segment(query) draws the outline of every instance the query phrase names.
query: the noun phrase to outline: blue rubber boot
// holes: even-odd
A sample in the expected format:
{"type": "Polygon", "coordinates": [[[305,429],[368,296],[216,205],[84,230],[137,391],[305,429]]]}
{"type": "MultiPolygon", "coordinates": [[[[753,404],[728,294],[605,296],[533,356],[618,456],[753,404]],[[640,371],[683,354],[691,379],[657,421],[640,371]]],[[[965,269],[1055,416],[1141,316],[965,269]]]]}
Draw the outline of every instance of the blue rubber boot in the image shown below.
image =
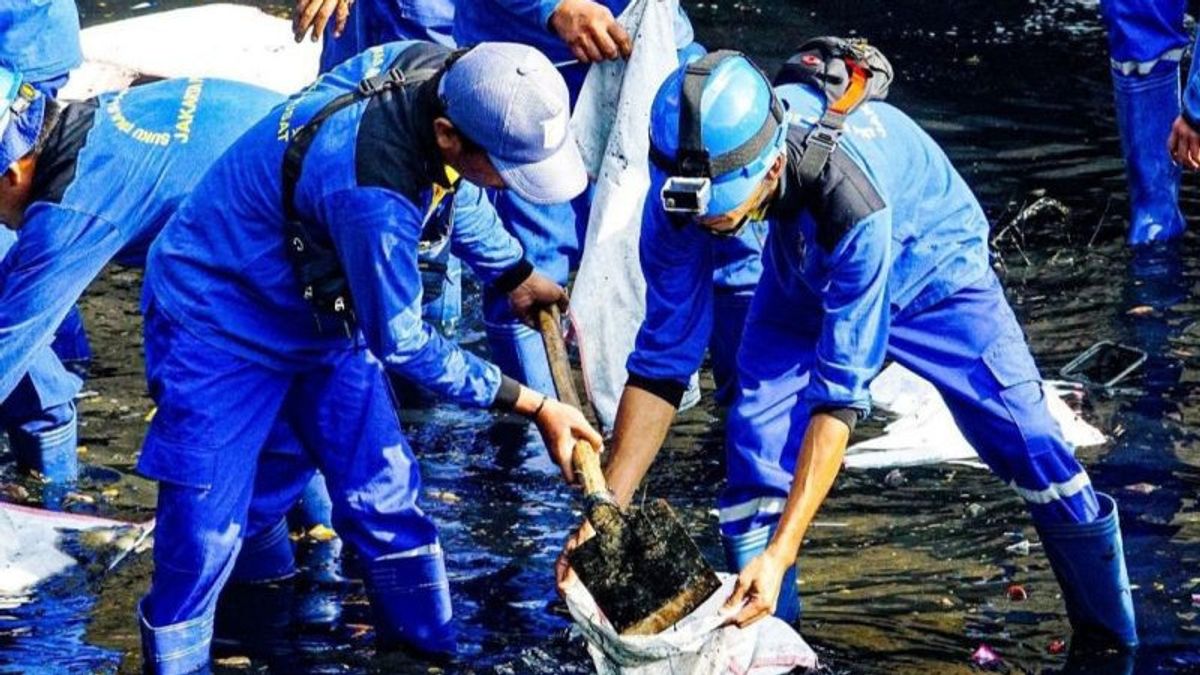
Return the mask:
{"type": "Polygon", "coordinates": [[[502,323],[484,322],[491,350],[491,360],[506,374],[516,379],[529,388],[548,395],[554,395],[556,391],[551,374],[545,348],[540,333],[520,322],[502,323]]]}
{"type": "Polygon", "coordinates": [[[1081,643],[1099,648],[1133,650],[1138,644],[1137,630],[1116,505],[1110,496],[1096,492],[1100,508],[1097,519],[1089,523],[1054,523],[1037,525],[1045,551],[1062,591],[1068,615],[1074,631],[1073,650],[1081,643]]]}
{"type": "Polygon", "coordinates": [[[1114,72],[1113,77],[1117,118],[1130,193],[1131,214],[1128,241],[1132,245],[1169,241],[1183,235],[1185,224],[1178,202],[1180,170],[1169,155],[1167,143],[1173,123],[1180,113],[1180,84],[1178,63],[1165,64],[1150,75],[1124,75],[1114,72]]]}
{"type": "Polygon", "coordinates": [[[79,470],[77,452],[77,429],[76,408],[74,402],[69,402],[45,409],[35,417],[8,429],[10,447],[20,469],[37,471],[49,482],[59,485],[71,484],[77,480],[79,470]]]}
{"type": "MultiPolygon", "coordinates": [[[[722,541],[729,570],[739,571],[765,550],[775,529],[771,526],[762,526],[737,535],[722,534],[722,541]]],[[[774,615],[794,625],[799,619],[801,612],[801,602],[797,587],[797,566],[792,566],[782,579],[780,594],[776,604],[774,615]]]]}
{"type": "Polygon", "coordinates": [[[286,519],[281,518],[275,525],[264,531],[250,535],[244,540],[229,580],[230,583],[266,583],[293,577],[297,571],[294,554],[293,544],[290,538],[286,519]]]}
{"type": "Polygon", "coordinates": [[[452,622],[452,610],[444,559],[439,545],[435,544],[415,551],[374,558],[367,566],[365,577],[367,592],[375,616],[377,640],[382,648],[407,648],[428,657],[447,659],[455,655],[457,648],[457,634],[452,622]]]}
{"type": "Polygon", "coordinates": [[[162,627],[152,627],[144,617],[144,610],[139,602],[137,616],[141,637],[144,673],[156,675],[196,675],[210,672],[210,649],[213,630],[213,617],[207,616],[162,627]]]}

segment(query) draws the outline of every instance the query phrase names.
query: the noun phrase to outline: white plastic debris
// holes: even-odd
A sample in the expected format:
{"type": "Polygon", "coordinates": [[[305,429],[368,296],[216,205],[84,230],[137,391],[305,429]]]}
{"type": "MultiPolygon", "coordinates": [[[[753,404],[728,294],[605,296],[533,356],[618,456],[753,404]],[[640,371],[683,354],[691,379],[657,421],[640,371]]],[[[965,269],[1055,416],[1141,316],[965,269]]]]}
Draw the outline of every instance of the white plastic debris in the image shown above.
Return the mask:
{"type": "Polygon", "coordinates": [[[0,502],[0,596],[19,596],[27,593],[39,583],[66,572],[78,564],[100,563],[101,572],[111,569],[130,552],[144,544],[153,527],[153,522],[135,524],[91,516],[54,512],[0,502]]]}
{"type": "Polygon", "coordinates": [[[580,93],[571,123],[595,187],[581,263],[572,293],[572,322],[579,347],[587,392],[601,425],[610,430],[626,377],[625,365],[645,313],[645,286],[637,254],[644,199],[649,188],[648,135],[650,108],[659,86],[677,66],[674,26],[678,0],[636,0],[618,17],[637,45],[628,61],[618,60],[592,65],[580,93]]]}
{"type": "Polygon", "coordinates": [[[772,675],[791,672],[794,668],[813,669],[817,668],[817,656],[802,638],[785,622],[774,617],[765,618],[744,629],[722,625],[726,618],[718,612],[736,583],[736,575],[721,574],[722,586],[696,611],[663,633],[651,636],[620,636],[607,621],[584,586],[578,581],[567,589],[566,599],[569,610],[588,643],[588,650],[599,675],[772,675]]]}
{"type": "Polygon", "coordinates": [[[73,72],[61,95],[64,100],[82,100],[106,91],[123,89],[141,77],[212,77],[243,81],[287,94],[293,93],[311,82],[317,74],[320,45],[306,40],[298,45],[292,37],[290,21],[267,14],[256,8],[231,4],[211,4],[151,14],[90,27],[80,33],[85,62],[73,72]]]}
{"type": "MultiPolygon", "coordinates": [[[[898,467],[978,459],[977,454],[960,432],[949,410],[934,386],[902,365],[894,363],[884,369],[869,386],[873,406],[899,417],[887,425],[882,435],[855,444],[847,450],[845,461],[847,467],[866,469],[898,467]]],[[[1059,424],[1068,443],[1077,448],[1103,444],[1106,439],[1104,434],[1084,420],[1062,398],[1068,395],[1078,395],[1078,391],[1068,383],[1048,381],[1043,384],[1051,414],[1059,424]]]]}

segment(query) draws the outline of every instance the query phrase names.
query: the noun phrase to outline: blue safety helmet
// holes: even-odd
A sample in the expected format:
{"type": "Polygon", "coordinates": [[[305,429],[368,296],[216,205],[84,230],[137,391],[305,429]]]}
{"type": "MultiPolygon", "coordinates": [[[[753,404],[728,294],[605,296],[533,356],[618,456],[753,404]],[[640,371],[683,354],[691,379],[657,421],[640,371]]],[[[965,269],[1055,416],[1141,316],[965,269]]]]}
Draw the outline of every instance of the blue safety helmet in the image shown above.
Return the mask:
{"type": "Polygon", "coordinates": [[[14,163],[33,150],[41,130],[45,106],[45,97],[28,83],[24,82],[20,70],[0,63],[0,173],[4,172],[14,163]]]}
{"type": "Polygon", "coordinates": [[[681,66],[663,82],[652,105],[650,130],[651,158],[656,168],[666,176],[659,196],[666,212],[695,218],[717,216],[732,210],[747,200],[762,181],[778,153],[785,147],[786,123],[782,105],[774,93],[767,77],[743,54],[731,51],[716,51],[681,66]]]}

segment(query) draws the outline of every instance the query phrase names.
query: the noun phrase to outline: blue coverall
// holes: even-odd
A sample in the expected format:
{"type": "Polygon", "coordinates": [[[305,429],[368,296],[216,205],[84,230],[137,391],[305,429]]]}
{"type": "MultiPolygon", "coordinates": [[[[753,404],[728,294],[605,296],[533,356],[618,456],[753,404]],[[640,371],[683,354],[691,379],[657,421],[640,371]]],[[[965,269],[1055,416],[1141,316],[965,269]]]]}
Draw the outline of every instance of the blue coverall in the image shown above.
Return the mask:
{"type": "MultiPolygon", "coordinates": [[[[558,283],[565,284],[571,269],[578,264],[586,229],[589,204],[586,194],[570,204],[535,206],[510,193],[502,192],[495,196],[496,207],[506,227],[520,240],[532,262],[558,283]]],[[[760,223],[747,228],[739,238],[722,244],[716,254],[721,261],[716,267],[717,301],[722,317],[712,335],[712,358],[720,402],[727,404],[732,398],[733,361],[751,294],[761,272],[760,256],[766,228],[760,223]]],[[[478,0],[459,4],[454,23],[454,39],[462,46],[487,41],[511,41],[535,46],[557,64],[575,58],[548,22],[561,0],[478,0]]],[[[494,361],[508,374],[541,391],[554,392],[539,335],[514,318],[503,296],[485,293],[484,314],[494,361]]],[[[681,8],[674,27],[681,58],[694,44],[691,23],[681,8]]],[[[575,101],[586,75],[588,66],[576,63],[559,68],[575,101]]],[[[616,17],[628,6],[630,0],[600,0],[616,17]]]]}
{"type": "Polygon", "coordinates": [[[1186,225],[1178,204],[1180,170],[1169,155],[1167,142],[1173,122],[1180,114],[1180,62],[1190,38],[1184,28],[1186,0],[1101,0],[1101,10],[1108,32],[1116,113],[1127,174],[1131,212],[1128,241],[1136,245],[1181,237],[1186,225]]]}
{"type": "MultiPolygon", "coordinates": [[[[76,476],[74,398],[79,381],[70,374],[84,370],[90,359],[90,350],[79,310],[73,305],[58,329],[53,345],[55,352],[42,355],[30,368],[31,378],[0,403],[0,421],[20,466],[37,470],[53,482],[68,482],[76,476]]],[[[68,72],[82,62],[79,33],[79,16],[72,0],[0,0],[0,59],[21,72],[23,77],[43,94],[53,98],[68,79],[68,72]]],[[[13,236],[0,232],[0,258],[12,244],[13,236]]]]}
{"type": "Polygon", "coordinates": [[[76,471],[74,397],[80,385],[78,378],[66,372],[50,347],[55,331],[86,288],[110,260],[140,267],[148,245],[206,168],[246,128],[280,98],[253,86],[214,80],[172,80],[68,105],[38,158],[34,191],[18,236],[0,263],[0,401],[0,415],[7,421],[24,421],[23,427],[9,429],[11,446],[19,462],[61,480],[73,479],[76,471]],[[51,446],[62,446],[63,452],[47,452],[51,446]]]}
{"type": "MultiPolygon", "coordinates": [[[[740,392],[727,423],[727,484],[719,500],[721,528],[731,565],[738,569],[764,548],[785,504],[797,464],[797,452],[813,411],[866,414],[870,406],[868,385],[890,357],[932,382],[943,396],[960,428],[992,471],[1024,498],[1038,528],[1090,523],[1105,515],[1104,527],[1116,527],[1110,499],[1101,504],[1048,410],[1037,369],[1019,326],[988,263],[988,223],[974,196],[940,149],[911,119],[887,103],[869,102],[853,113],[830,165],[826,192],[798,188],[799,144],[823,111],[824,97],[802,84],[775,88],[789,113],[789,159],[780,194],[771,206],[762,277],[752,302],[738,358],[740,392]]],[[[713,322],[712,277],[714,237],[695,225],[672,223],[654,198],[647,199],[640,254],[647,285],[647,314],[628,364],[631,384],[656,392],[679,392],[699,364],[713,322]]],[[[777,613],[794,619],[800,609],[794,594],[782,593],[777,613]]],[[[654,168],[650,195],[657,195],[665,177],[654,168]]],[[[794,576],[783,587],[794,588],[794,576]]]]}
{"type": "Polygon", "coordinates": [[[324,32],[319,72],[326,72],[370,47],[401,40],[425,40],[448,46],[454,46],[451,34],[455,11],[454,0],[357,0],[352,6],[341,38],[334,37],[335,22],[331,20],[324,32]]]}
{"type": "MultiPolygon", "coordinates": [[[[526,266],[520,244],[505,232],[481,189],[461,181],[452,194],[429,132],[437,110],[435,81],[413,84],[352,105],[325,119],[304,161],[293,204],[305,227],[337,256],[352,294],[357,331],[319,317],[304,297],[287,251],[281,181],[284,152],[292,132],[332,100],[408,57],[408,50],[432,50],[440,63],[450,52],[425,43],[403,42],[374,47],[342,64],[268,114],[216,163],[154,244],[148,263],[144,297],[147,369],[150,390],[159,407],[145,441],[137,468],[160,484],[153,585],[140,607],[144,657],[156,672],[186,672],[207,662],[215,603],[244,537],[257,535],[246,523],[252,492],[273,493],[298,481],[259,456],[278,419],[290,423],[306,452],[325,477],[334,503],[334,526],[343,540],[361,555],[378,638],[434,652],[453,649],[448,583],[435,525],[419,507],[420,477],[416,459],[398,423],[384,369],[465,406],[489,407],[511,382],[493,365],[462,350],[422,320],[418,241],[437,200],[454,199],[452,249],[488,284],[526,266]]],[[[291,498],[278,498],[280,513],[255,516],[264,527],[278,523],[291,498]]]]}

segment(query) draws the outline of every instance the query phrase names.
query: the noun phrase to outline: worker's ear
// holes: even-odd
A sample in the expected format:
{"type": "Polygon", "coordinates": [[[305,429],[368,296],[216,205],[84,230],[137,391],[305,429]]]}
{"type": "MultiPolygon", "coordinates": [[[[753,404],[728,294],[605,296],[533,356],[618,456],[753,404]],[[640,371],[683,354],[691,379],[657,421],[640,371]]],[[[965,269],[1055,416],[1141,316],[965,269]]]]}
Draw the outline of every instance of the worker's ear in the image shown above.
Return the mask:
{"type": "Polygon", "coordinates": [[[449,119],[444,117],[436,117],[433,126],[436,142],[445,162],[452,165],[458,165],[465,149],[462,137],[449,119]]]}
{"type": "Polygon", "coordinates": [[[780,177],[786,165],[786,153],[782,152],[776,157],[766,176],[766,181],[774,181],[780,177]]]}

